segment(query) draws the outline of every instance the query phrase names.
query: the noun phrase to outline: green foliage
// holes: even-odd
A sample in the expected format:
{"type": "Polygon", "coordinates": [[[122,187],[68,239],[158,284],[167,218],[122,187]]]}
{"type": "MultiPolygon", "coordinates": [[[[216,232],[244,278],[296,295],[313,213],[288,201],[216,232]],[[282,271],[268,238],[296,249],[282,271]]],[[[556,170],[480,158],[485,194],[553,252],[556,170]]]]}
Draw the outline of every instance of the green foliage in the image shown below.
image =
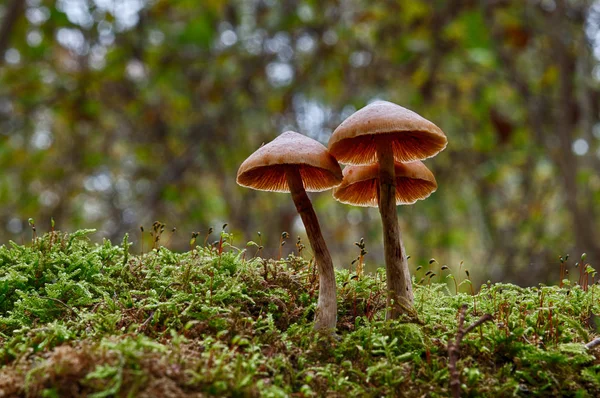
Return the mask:
{"type": "MultiPolygon", "coordinates": [[[[0,165],[0,241],[29,239],[31,215],[40,231],[54,225],[69,230],[97,224],[99,237],[115,241],[129,232],[140,253],[139,241],[150,243],[148,233],[140,240],[138,227],[148,219],[176,220],[179,231],[190,231],[229,220],[237,237],[254,238],[258,227],[264,232],[264,253],[278,252],[277,240],[283,230],[294,236],[295,209],[289,196],[254,192],[236,186],[235,171],[248,155],[286,129],[293,129],[326,143],[332,130],[351,112],[376,98],[388,99],[414,110],[438,125],[449,136],[449,148],[426,163],[435,175],[440,188],[429,199],[400,210],[406,246],[416,262],[426,261],[433,247],[438,258],[463,258],[477,276],[476,286],[488,278],[530,284],[555,282],[547,269],[557,261],[553,246],[572,253],[588,251],[592,265],[600,263],[600,245],[595,237],[600,213],[598,63],[598,5],[591,0],[399,1],[337,0],[246,1],[234,0],[147,0],[129,1],[5,0],[0,2],[0,165]],[[577,141],[587,149],[577,155],[571,150],[577,141]],[[476,271],[474,264],[493,264],[476,271]]],[[[340,205],[327,192],[313,196],[324,234],[344,243],[363,235],[369,248],[382,239],[377,212],[340,205]]],[[[352,257],[341,244],[330,245],[336,263],[349,265],[352,257]]],[[[170,248],[187,249],[189,234],[174,234],[170,248]]],[[[372,250],[366,269],[384,260],[379,250],[372,250]]],[[[290,243],[283,248],[284,255],[294,250],[290,243]]]]}
{"type": "Polygon", "coordinates": [[[595,284],[588,288],[544,286],[524,289],[510,284],[487,284],[474,296],[465,293],[451,294],[443,284],[414,285],[419,318],[385,322],[385,285],[382,272],[358,279],[345,270],[337,271],[339,309],[338,336],[318,335],[312,329],[317,287],[311,264],[293,255],[282,261],[247,258],[245,251],[199,246],[186,253],[174,253],[160,246],[142,255],[129,254],[127,237],[121,246],[91,243],[86,236],[90,230],[69,234],[50,232],[27,246],[13,244],[0,247],[0,280],[2,284],[2,301],[0,309],[0,391],[37,396],[63,396],[73,390],[92,397],[129,396],[152,392],[153,396],[199,393],[216,396],[321,396],[326,394],[394,396],[402,394],[448,396],[447,343],[456,336],[458,308],[468,303],[467,325],[486,312],[495,318],[467,335],[460,347],[459,369],[464,392],[471,396],[528,395],[598,395],[600,391],[599,353],[583,347],[597,332],[589,318],[600,312],[595,284]]]}

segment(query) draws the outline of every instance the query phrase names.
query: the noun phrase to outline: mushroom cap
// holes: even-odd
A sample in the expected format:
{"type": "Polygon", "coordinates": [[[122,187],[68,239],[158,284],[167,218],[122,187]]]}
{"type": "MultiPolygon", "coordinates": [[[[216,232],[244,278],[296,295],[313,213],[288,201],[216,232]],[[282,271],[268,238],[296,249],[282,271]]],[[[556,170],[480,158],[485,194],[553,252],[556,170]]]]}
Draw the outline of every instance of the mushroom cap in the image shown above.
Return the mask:
{"type": "Polygon", "coordinates": [[[293,166],[298,168],[306,191],[316,192],[330,189],[340,184],[342,177],[341,167],[333,156],[328,152],[326,147],[311,138],[292,131],[286,131],[268,144],[262,146],[247,158],[241,165],[237,174],[237,181],[239,185],[259,190],[281,192],[290,192],[286,177],[286,169],[293,166]]]}
{"type": "Polygon", "coordinates": [[[331,154],[342,164],[363,165],[377,163],[376,145],[375,140],[386,140],[393,149],[394,160],[398,162],[408,162],[425,159],[434,156],[447,146],[447,138],[441,129],[431,122],[410,110],[390,102],[384,101],[376,101],[357,111],[342,122],[334,131],[329,141],[328,147],[331,154]]]}
{"type": "MultiPolygon", "coordinates": [[[[333,197],[340,202],[357,206],[370,207],[378,207],[379,171],[379,164],[364,166],[346,166],[343,171],[343,182],[333,190],[333,197]]],[[[420,160],[408,163],[395,162],[396,196],[396,205],[412,204],[419,200],[429,197],[438,188],[434,175],[420,160]]]]}

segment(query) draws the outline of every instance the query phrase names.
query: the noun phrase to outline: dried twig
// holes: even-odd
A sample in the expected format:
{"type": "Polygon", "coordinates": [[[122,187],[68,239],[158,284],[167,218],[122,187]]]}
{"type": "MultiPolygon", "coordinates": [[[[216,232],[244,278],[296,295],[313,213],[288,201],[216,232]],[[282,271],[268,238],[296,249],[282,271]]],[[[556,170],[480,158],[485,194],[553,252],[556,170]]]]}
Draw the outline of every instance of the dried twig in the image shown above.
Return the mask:
{"type": "Polygon", "coordinates": [[[448,343],[448,353],[449,359],[448,366],[450,373],[450,389],[454,398],[460,398],[460,388],[461,384],[460,379],[460,373],[457,367],[457,364],[460,354],[459,350],[463,337],[477,327],[484,323],[493,319],[492,314],[485,314],[482,316],[475,322],[465,328],[463,327],[467,308],[467,304],[463,304],[459,312],[459,320],[458,329],[455,341],[448,343]]]}
{"type": "Polygon", "coordinates": [[[143,332],[148,324],[150,323],[155,314],[156,310],[152,310],[154,311],[151,311],[150,315],[138,328],[138,333],[143,332]]]}
{"type": "Polygon", "coordinates": [[[594,348],[599,345],[600,345],[600,336],[599,338],[595,338],[595,339],[586,344],[585,343],[585,348],[590,349],[594,348]]]}
{"type": "Polygon", "coordinates": [[[81,318],[77,312],[70,306],[64,302],[56,298],[45,296],[37,296],[40,298],[50,300],[62,305],[63,306],[69,310],[76,316],[81,319],[81,318]]]}

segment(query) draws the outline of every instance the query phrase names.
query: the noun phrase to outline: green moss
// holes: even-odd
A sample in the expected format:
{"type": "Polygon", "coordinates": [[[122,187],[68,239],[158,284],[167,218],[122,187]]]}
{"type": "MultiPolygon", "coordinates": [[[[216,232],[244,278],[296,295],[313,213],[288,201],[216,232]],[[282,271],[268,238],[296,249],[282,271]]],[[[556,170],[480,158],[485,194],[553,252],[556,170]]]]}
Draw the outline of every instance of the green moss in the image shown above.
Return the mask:
{"type": "Polygon", "coordinates": [[[307,261],[294,256],[280,262],[251,257],[230,246],[222,253],[201,246],[187,253],[175,253],[161,247],[141,256],[130,254],[127,238],[120,247],[107,242],[92,244],[86,237],[90,230],[71,234],[49,233],[26,247],[12,243],[0,248],[0,391],[6,395],[55,396],[87,395],[96,397],[145,395],[160,396],[213,395],[278,397],[293,394],[300,396],[345,395],[354,396],[449,395],[448,342],[456,337],[458,308],[467,303],[466,325],[488,312],[495,318],[469,333],[461,344],[458,364],[464,396],[597,396],[600,392],[600,358],[597,349],[588,350],[583,345],[596,335],[595,324],[589,320],[591,314],[599,313],[598,293],[576,287],[542,286],[528,289],[506,284],[484,285],[477,295],[451,294],[445,284],[414,285],[418,319],[385,321],[385,285],[383,272],[357,280],[346,270],[337,271],[339,306],[337,336],[322,336],[311,331],[319,286],[307,261]]]}

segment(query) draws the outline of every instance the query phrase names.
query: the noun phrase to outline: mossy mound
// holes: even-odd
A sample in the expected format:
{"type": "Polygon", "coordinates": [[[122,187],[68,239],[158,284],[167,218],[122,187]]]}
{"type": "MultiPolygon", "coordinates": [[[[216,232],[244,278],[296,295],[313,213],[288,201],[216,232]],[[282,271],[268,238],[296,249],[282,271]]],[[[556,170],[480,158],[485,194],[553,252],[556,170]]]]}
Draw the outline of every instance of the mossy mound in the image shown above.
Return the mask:
{"type": "Polygon", "coordinates": [[[338,336],[314,334],[312,324],[318,287],[313,265],[301,258],[292,256],[283,261],[266,261],[229,246],[218,249],[198,247],[186,253],[175,253],[161,247],[141,256],[130,254],[127,239],[120,245],[92,244],[87,238],[88,230],[72,234],[50,233],[25,246],[12,243],[0,249],[0,396],[89,397],[284,396],[449,396],[448,343],[455,339],[458,326],[457,315],[462,304],[468,304],[465,326],[487,313],[495,318],[467,334],[460,346],[459,370],[462,396],[600,396],[600,351],[583,347],[596,333],[595,314],[600,312],[596,288],[542,286],[528,289],[506,284],[484,285],[477,295],[451,294],[446,284],[415,285],[416,307],[420,318],[383,321],[385,306],[384,273],[357,279],[345,270],[337,271],[339,309],[338,336]]]}

